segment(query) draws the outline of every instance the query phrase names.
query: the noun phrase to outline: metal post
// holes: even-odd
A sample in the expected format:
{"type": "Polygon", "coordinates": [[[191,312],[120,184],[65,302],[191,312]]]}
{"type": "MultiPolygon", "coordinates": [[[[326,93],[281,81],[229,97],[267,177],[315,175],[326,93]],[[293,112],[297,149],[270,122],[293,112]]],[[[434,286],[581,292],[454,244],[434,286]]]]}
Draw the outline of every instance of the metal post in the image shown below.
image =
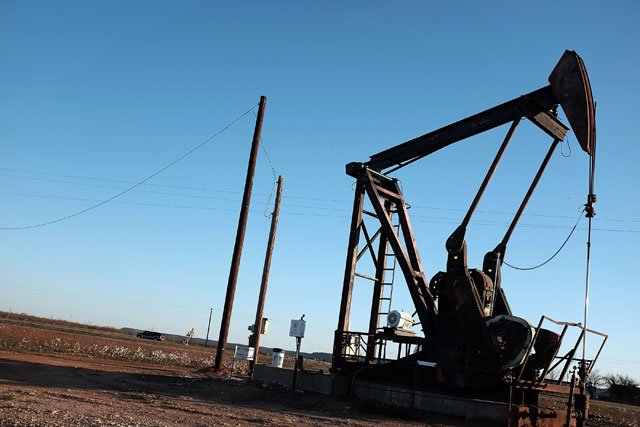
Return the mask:
{"type": "Polygon", "coordinates": [[[300,337],[296,337],[296,353],[294,367],[293,380],[292,389],[295,393],[296,390],[297,374],[299,366],[298,367],[299,356],[301,344],[301,339],[300,337]]]}
{"type": "Polygon", "coordinates": [[[274,210],[272,215],[271,224],[266,253],[265,258],[257,308],[253,331],[249,345],[255,348],[253,360],[250,363],[250,368],[252,375],[254,366],[258,361],[259,353],[260,336],[262,332],[262,322],[271,263],[279,216],[280,205],[282,193],[283,177],[279,176],[277,185],[277,189],[274,210]]]}
{"type": "Polygon", "coordinates": [[[266,100],[266,96],[261,96],[257,115],[246,178],[234,249],[232,259],[220,330],[219,340],[218,340],[214,370],[218,371],[223,367],[225,346],[226,347],[235,292],[240,264],[245,233],[252,191],[253,181],[260,140],[266,100]]]}
{"type": "MultiPolygon", "coordinates": [[[[568,397],[567,407],[566,424],[567,427],[571,426],[571,420],[573,412],[574,404],[574,400],[573,402],[574,397],[575,381],[575,369],[574,371],[571,380],[569,396],[568,397]]],[[[562,376],[559,381],[562,382],[562,376]]]]}
{"type": "Polygon", "coordinates": [[[588,418],[589,410],[589,394],[587,389],[588,371],[587,363],[584,359],[579,362],[578,372],[579,380],[579,392],[575,397],[575,407],[577,411],[576,427],[585,427],[585,424],[588,418]]]}
{"type": "Polygon", "coordinates": [[[355,265],[357,261],[358,247],[364,202],[364,186],[362,182],[358,182],[356,186],[350,230],[348,249],[344,279],[338,325],[337,330],[343,333],[348,327],[353,285],[355,273],[355,265]]]}
{"type": "Polygon", "coordinates": [[[205,343],[204,347],[206,348],[208,343],[209,334],[211,321],[212,313],[213,308],[211,308],[208,322],[208,326],[206,336],[205,343]]]}
{"type": "Polygon", "coordinates": [[[334,336],[332,371],[334,370],[342,354],[342,341],[343,335],[349,326],[349,321],[355,273],[355,268],[357,261],[359,240],[364,204],[364,194],[365,190],[363,182],[359,180],[356,186],[354,200],[351,223],[345,270],[341,300],[337,329],[334,336]]]}

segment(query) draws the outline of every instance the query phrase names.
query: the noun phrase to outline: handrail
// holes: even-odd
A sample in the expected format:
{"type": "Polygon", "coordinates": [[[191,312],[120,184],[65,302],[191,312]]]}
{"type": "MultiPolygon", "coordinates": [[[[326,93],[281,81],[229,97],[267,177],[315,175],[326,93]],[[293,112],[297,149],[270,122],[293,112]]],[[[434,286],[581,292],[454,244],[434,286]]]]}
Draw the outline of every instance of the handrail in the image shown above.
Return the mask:
{"type": "Polygon", "coordinates": [[[575,353],[579,345],[584,339],[587,333],[589,333],[600,336],[604,338],[594,358],[590,362],[589,367],[586,373],[588,375],[593,368],[608,338],[608,335],[595,330],[583,327],[581,323],[558,321],[544,315],[542,315],[535,330],[534,336],[528,346],[526,355],[517,377],[517,381],[520,381],[523,374],[532,349],[537,341],[543,323],[546,320],[559,326],[563,326],[556,354],[543,371],[538,382],[543,384],[545,377],[549,371],[553,370],[566,360],[560,378],[560,383],[574,358],[575,353]],[[574,346],[565,356],[558,358],[557,353],[559,349],[566,332],[569,327],[575,327],[582,330],[574,346]],[[560,359],[552,368],[552,364],[555,359],[560,359]]]}

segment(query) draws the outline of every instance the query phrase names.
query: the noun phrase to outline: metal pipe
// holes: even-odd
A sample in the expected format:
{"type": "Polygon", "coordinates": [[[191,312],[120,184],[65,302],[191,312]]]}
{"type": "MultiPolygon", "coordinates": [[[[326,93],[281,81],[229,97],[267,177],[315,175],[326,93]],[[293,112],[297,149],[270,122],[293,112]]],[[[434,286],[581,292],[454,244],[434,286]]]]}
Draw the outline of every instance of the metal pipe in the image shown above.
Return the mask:
{"type": "Polygon", "coordinates": [[[568,354],[567,356],[567,360],[560,376],[560,381],[562,381],[562,379],[568,370],[571,362],[572,362],[576,352],[585,334],[585,330],[583,328],[582,330],[577,341],[575,345],[568,354]]]}
{"type": "Polygon", "coordinates": [[[589,367],[587,374],[591,374],[590,373],[593,367],[598,359],[603,348],[608,338],[609,337],[605,335],[605,337],[599,348],[598,352],[597,353],[589,367]]]}
{"type": "Polygon", "coordinates": [[[520,380],[524,371],[532,349],[536,341],[543,322],[545,317],[546,316],[542,316],[536,328],[535,327],[535,332],[533,337],[527,348],[524,361],[522,362],[522,366],[517,378],[517,381],[521,381],[520,380]]]}
{"type": "Polygon", "coordinates": [[[259,358],[259,350],[260,338],[262,331],[262,322],[270,269],[278,222],[282,193],[283,177],[279,176],[277,184],[276,196],[274,210],[272,216],[263,270],[254,326],[250,346],[254,346],[254,357],[250,364],[251,373],[253,376],[253,369],[259,358]]]}
{"type": "Polygon", "coordinates": [[[575,370],[572,375],[571,383],[570,386],[570,390],[568,398],[567,407],[566,424],[564,424],[568,427],[571,426],[571,421],[573,410],[574,405],[573,398],[574,400],[575,377],[575,370]]]}
{"type": "MultiPolygon", "coordinates": [[[[584,314],[584,328],[587,330],[590,281],[590,265],[591,243],[592,220],[595,215],[593,205],[596,201],[596,197],[594,193],[595,165],[596,154],[595,135],[595,127],[592,127],[592,149],[589,167],[589,193],[586,206],[585,205],[586,216],[588,219],[588,232],[587,241],[586,266],[585,289],[584,314]]],[[[586,335],[585,337],[582,349],[582,359],[585,360],[586,348],[586,335]]],[[[595,106],[594,108],[594,116],[595,114],[595,106]]]]}
{"type": "MultiPolygon", "coordinates": [[[[587,242],[586,267],[585,288],[584,311],[583,326],[585,330],[587,329],[588,311],[589,298],[590,278],[590,264],[591,242],[592,220],[593,218],[587,212],[588,218],[588,233],[587,242]]],[[[586,357],[586,334],[582,344],[582,360],[584,361],[586,357]]]]}
{"type": "MultiPolygon", "coordinates": [[[[587,330],[590,281],[590,265],[591,243],[592,221],[595,214],[593,205],[596,201],[596,197],[594,193],[595,165],[596,154],[595,135],[595,127],[591,127],[593,144],[589,167],[589,193],[586,206],[585,205],[586,216],[588,219],[588,233],[586,245],[587,245],[586,262],[585,292],[584,311],[584,328],[587,330]]],[[[584,337],[582,351],[582,359],[585,360],[586,350],[586,336],[584,337]]]]}
{"type": "Polygon", "coordinates": [[[235,292],[238,276],[247,221],[251,199],[253,182],[260,140],[266,100],[266,96],[261,96],[254,131],[247,172],[243,196],[232,260],[230,270],[220,330],[219,340],[218,340],[214,370],[218,371],[223,367],[225,346],[226,347],[235,292]]]}

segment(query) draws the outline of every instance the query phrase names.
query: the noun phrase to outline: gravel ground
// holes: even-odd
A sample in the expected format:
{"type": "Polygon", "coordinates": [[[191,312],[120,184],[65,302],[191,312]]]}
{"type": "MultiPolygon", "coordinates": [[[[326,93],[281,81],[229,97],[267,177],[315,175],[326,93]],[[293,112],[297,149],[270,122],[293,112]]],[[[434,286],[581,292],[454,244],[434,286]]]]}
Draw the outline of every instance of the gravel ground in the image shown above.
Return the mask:
{"type": "Polygon", "coordinates": [[[460,425],[450,420],[414,420],[393,418],[361,411],[354,403],[309,393],[294,393],[289,390],[263,386],[245,381],[211,377],[204,373],[192,372],[185,368],[159,368],[140,363],[89,360],[61,355],[38,355],[0,351],[0,426],[167,426],[171,425],[208,426],[246,426],[250,425],[305,426],[331,426],[460,425]]]}
{"type": "MultiPolygon", "coordinates": [[[[310,393],[296,393],[280,387],[266,386],[240,379],[213,376],[210,371],[213,350],[166,342],[149,342],[115,330],[61,322],[49,324],[47,319],[25,318],[0,319],[0,426],[247,426],[263,425],[284,426],[482,426],[454,418],[394,411],[390,412],[379,406],[310,393]]],[[[640,407],[592,401],[590,426],[616,426],[635,427],[640,425],[640,407]]],[[[551,399],[546,404],[563,406],[564,402],[551,399]]]]}

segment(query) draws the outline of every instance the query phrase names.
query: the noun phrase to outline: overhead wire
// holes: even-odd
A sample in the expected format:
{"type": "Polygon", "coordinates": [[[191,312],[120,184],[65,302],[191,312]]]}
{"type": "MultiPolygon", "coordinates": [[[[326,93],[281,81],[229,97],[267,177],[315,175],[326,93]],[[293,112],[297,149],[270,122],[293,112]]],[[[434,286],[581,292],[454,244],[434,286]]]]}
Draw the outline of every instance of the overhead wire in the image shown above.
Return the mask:
{"type": "MultiPolygon", "coordinates": [[[[351,218],[346,213],[351,211],[346,209],[295,204],[287,203],[281,205],[291,208],[311,209],[319,211],[324,211],[337,212],[332,214],[330,213],[294,212],[284,211],[282,214],[300,216],[307,216],[331,218],[351,218]],[[345,215],[337,214],[344,211],[345,215]]],[[[162,203],[155,203],[135,201],[114,201],[114,203],[129,205],[152,206],[170,208],[177,208],[216,211],[238,212],[240,208],[222,208],[218,207],[162,203]]],[[[64,200],[73,201],[98,202],[98,199],[92,199],[75,197],[44,195],[46,194],[32,194],[12,192],[0,192],[0,195],[64,200]]],[[[425,215],[413,215],[413,222],[433,224],[459,224],[459,220],[455,218],[425,215]]],[[[562,230],[568,228],[561,225],[551,224],[520,223],[518,227],[527,228],[554,230],[552,229],[562,230]]],[[[473,220],[471,224],[480,226],[501,227],[508,225],[506,222],[485,220],[473,220]]],[[[640,230],[596,228],[597,231],[614,232],[640,233],[640,230]]],[[[238,201],[234,199],[211,198],[209,199],[221,200],[238,201]]],[[[259,212],[257,209],[250,212],[259,212]]],[[[575,228],[579,230],[582,228],[575,228]]]]}
{"type": "Polygon", "coordinates": [[[529,267],[519,267],[511,264],[504,260],[503,263],[509,267],[517,270],[526,271],[533,270],[541,267],[545,265],[554,259],[562,250],[568,242],[576,229],[579,222],[582,217],[583,209],[580,213],[577,220],[566,238],[559,248],[555,252],[553,255],[543,262],[533,266],[529,267]]]}
{"type": "MultiPolygon", "coordinates": [[[[122,187],[110,186],[61,180],[35,177],[28,177],[17,175],[0,173],[0,176],[6,176],[48,182],[60,183],[91,187],[110,189],[122,189],[122,187]]],[[[137,189],[132,191],[145,193],[183,197],[189,198],[204,199],[227,201],[238,201],[235,199],[174,192],[166,192],[150,190],[137,189]]],[[[344,208],[329,208],[316,206],[300,205],[286,203],[282,206],[299,207],[313,209],[342,211],[348,212],[351,210],[344,208]]],[[[241,193],[232,191],[202,188],[203,187],[185,187],[169,185],[155,185],[163,187],[207,190],[223,193],[236,194],[241,193]]],[[[526,214],[523,216],[532,216],[546,218],[563,218],[568,219],[574,217],[563,215],[537,214],[526,214]]],[[[443,210],[455,212],[465,212],[465,209],[426,207],[414,206],[411,208],[438,210],[443,210]]],[[[289,196],[288,199],[294,199],[318,201],[330,201],[330,199],[326,199],[307,197],[289,196]]],[[[636,223],[640,221],[636,220],[610,219],[601,219],[601,221],[622,222],[631,222],[636,223]]],[[[493,211],[478,211],[478,213],[507,215],[507,212],[493,211]]],[[[412,217],[422,217],[448,219],[443,217],[433,217],[421,214],[416,214],[412,217]]],[[[264,193],[254,193],[260,196],[269,196],[264,193]]],[[[115,182],[124,182],[116,180],[107,180],[115,182]]],[[[504,222],[493,222],[497,224],[504,224],[504,222]]],[[[566,227],[558,226],[558,228],[562,229],[566,227]]],[[[486,222],[491,222],[488,220],[482,220],[486,222]]],[[[9,193],[3,193],[2,194],[9,195],[9,193]]],[[[2,170],[7,168],[0,168],[2,170]]]]}
{"type": "MultiPolygon", "coordinates": [[[[135,184],[135,181],[92,177],[45,172],[21,169],[8,168],[0,167],[0,171],[6,171],[22,173],[43,175],[50,176],[79,179],[95,181],[120,183],[125,184],[135,184]]],[[[205,191],[238,194],[242,194],[242,192],[234,190],[226,190],[204,187],[182,186],[168,184],[148,183],[149,182],[142,184],[148,186],[188,190],[205,191]]],[[[90,186],[89,184],[79,182],[38,178],[19,175],[1,173],[0,176],[7,176],[17,178],[72,184],[90,186]]],[[[107,188],[120,188],[118,187],[104,187],[107,188]]]]}
{"type": "MultiPolygon", "coordinates": [[[[263,214],[264,217],[271,217],[269,210],[270,203],[276,190],[278,181],[277,174],[274,167],[270,157],[265,147],[265,142],[263,137],[261,137],[261,141],[260,147],[264,154],[271,169],[273,176],[273,181],[271,190],[267,198],[264,209],[263,214]]],[[[257,115],[254,110],[253,114],[257,119],[257,115]]]]}
{"type": "MultiPolygon", "coordinates": [[[[124,183],[125,184],[131,184],[136,183],[133,181],[120,180],[112,179],[91,177],[53,173],[20,169],[8,168],[0,167],[0,171],[8,171],[62,177],[98,181],[124,183]]],[[[234,194],[242,194],[242,191],[218,189],[209,187],[179,186],[177,185],[150,183],[144,183],[143,185],[148,186],[172,188],[187,190],[204,191],[216,192],[234,194]]],[[[95,185],[91,185],[86,183],[30,177],[11,174],[4,174],[0,173],[0,176],[7,176],[17,178],[62,183],[85,186],[95,186],[101,188],[120,188],[95,185]]],[[[315,197],[283,195],[283,198],[294,199],[317,201],[321,202],[350,203],[350,201],[315,197]]],[[[268,196],[268,193],[260,193],[254,192],[253,195],[264,196],[268,196]]],[[[139,192],[144,190],[135,190],[139,192]]]]}
{"type": "Polygon", "coordinates": [[[179,157],[160,169],[150,175],[111,197],[87,208],[66,216],[53,220],[26,226],[0,227],[0,230],[21,230],[37,228],[61,222],[78,216],[93,210],[110,202],[133,190],[147,182],[198,150],[223,133],[240,120],[254,110],[256,106],[255,105],[236,118],[217,132],[179,157]]]}
{"type": "MultiPolygon", "coordinates": [[[[134,201],[123,201],[113,201],[113,203],[131,205],[149,206],[158,207],[194,209],[227,211],[232,212],[238,212],[240,209],[199,206],[173,204],[153,203],[134,201]]],[[[14,193],[0,192],[0,195],[7,195],[27,197],[42,198],[64,200],[90,202],[99,202],[102,200],[85,198],[75,197],[55,196],[19,193],[14,193]]]]}
{"type": "MultiPolygon", "coordinates": [[[[11,168],[0,167],[0,171],[8,171],[24,173],[98,181],[128,184],[134,184],[134,181],[63,174],[11,168]]],[[[33,180],[99,188],[116,189],[120,189],[123,187],[107,186],[78,182],[25,176],[12,174],[0,173],[0,176],[6,176],[14,178],[33,180]]],[[[183,186],[167,184],[147,183],[141,184],[147,186],[188,190],[203,191],[232,194],[242,194],[242,192],[233,190],[194,186],[183,186]]],[[[283,199],[307,200],[311,201],[337,203],[352,203],[352,201],[345,200],[316,197],[289,195],[283,195],[283,199]]],[[[235,199],[225,199],[181,193],[157,192],[149,190],[135,189],[135,191],[148,193],[198,198],[209,198],[215,200],[220,200],[235,201],[235,199]]],[[[424,206],[412,204],[411,209],[441,210],[455,212],[466,212],[466,209],[459,208],[432,206],[424,206]]],[[[575,216],[552,214],[530,213],[526,213],[522,216],[561,219],[573,219],[575,216]]],[[[640,223],[640,220],[615,218],[599,218],[599,221],[630,223],[640,223]]],[[[513,215],[513,212],[490,210],[477,210],[477,214],[504,215],[513,215]]],[[[256,192],[252,194],[257,196],[268,197],[269,193],[262,193],[256,192]]],[[[346,211],[352,211],[349,209],[340,209],[346,211]]]]}
{"type": "Polygon", "coordinates": [[[273,165],[269,155],[265,147],[264,140],[262,137],[261,142],[261,148],[264,154],[271,169],[273,176],[273,181],[271,190],[269,194],[265,203],[265,207],[263,213],[263,217],[269,217],[273,214],[269,211],[269,207],[275,193],[277,186],[278,180],[276,171],[273,165]]]}
{"type": "MultiPolygon", "coordinates": [[[[122,187],[85,183],[80,183],[68,181],[44,178],[32,177],[21,177],[8,174],[4,174],[0,173],[0,176],[6,176],[24,178],[38,181],[59,183],[98,188],[122,190],[122,187]]],[[[234,199],[191,194],[159,191],[138,189],[132,189],[131,191],[153,194],[175,196],[184,197],[228,201],[237,201],[234,199]]]]}

